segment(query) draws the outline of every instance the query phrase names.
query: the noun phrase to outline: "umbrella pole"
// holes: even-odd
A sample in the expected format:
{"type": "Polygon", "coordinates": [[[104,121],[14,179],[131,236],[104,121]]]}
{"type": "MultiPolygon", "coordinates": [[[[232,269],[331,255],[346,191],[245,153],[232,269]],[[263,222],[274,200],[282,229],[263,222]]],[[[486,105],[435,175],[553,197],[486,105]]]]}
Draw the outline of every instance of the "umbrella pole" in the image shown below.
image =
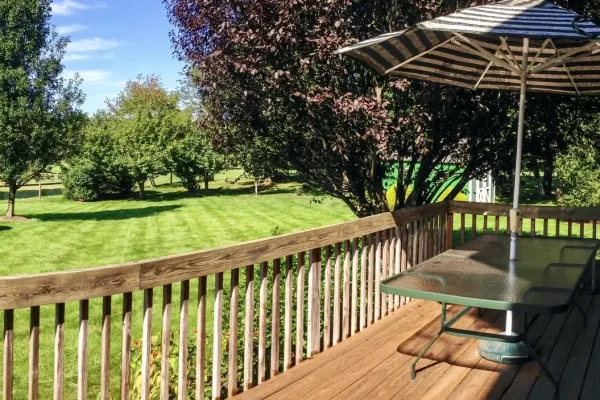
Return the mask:
{"type": "MultiPolygon", "coordinates": [[[[514,276],[516,255],[517,235],[519,225],[520,215],[518,208],[519,202],[520,180],[523,135],[526,95],[527,72],[528,64],[529,39],[525,38],[523,41],[523,60],[521,70],[521,83],[518,126],[516,162],[514,188],[513,207],[510,213],[510,243],[509,266],[509,285],[515,283],[516,276],[514,276]]],[[[499,342],[488,340],[481,340],[479,343],[479,354],[486,359],[501,363],[511,363],[520,364],[531,360],[531,353],[527,346],[523,341],[514,343],[499,342]]],[[[507,311],[505,330],[502,335],[511,336],[516,335],[513,330],[513,315],[512,311],[507,311]]]]}
{"type": "MultiPolygon", "coordinates": [[[[523,50],[521,72],[521,81],[519,111],[517,145],[515,172],[513,195],[513,207],[510,213],[510,251],[509,258],[511,274],[514,267],[514,261],[516,260],[517,238],[517,233],[520,220],[520,212],[518,208],[519,204],[520,185],[520,181],[522,154],[522,148],[524,124],[526,97],[526,90],[529,46],[529,38],[523,38],[523,50]]],[[[513,316],[511,311],[507,311],[505,332],[510,335],[513,331],[513,316]]]]}

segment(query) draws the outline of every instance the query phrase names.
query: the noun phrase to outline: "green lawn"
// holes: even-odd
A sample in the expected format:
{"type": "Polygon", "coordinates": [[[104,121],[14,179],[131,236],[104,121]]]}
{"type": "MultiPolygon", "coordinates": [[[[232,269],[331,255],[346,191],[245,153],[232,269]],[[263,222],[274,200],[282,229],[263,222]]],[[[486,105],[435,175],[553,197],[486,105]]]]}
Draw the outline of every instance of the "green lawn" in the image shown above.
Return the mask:
{"type": "MultiPolygon", "coordinates": [[[[275,232],[284,233],[340,222],[354,220],[354,216],[341,201],[327,197],[314,201],[314,195],[296,196],[295,191],[297,184],[292,182],[282,183],[264,191],[260,197],[253,197],[251,181],[242,181],[233,185],[224,182],[224,176],[218,175],[208,191],[199,196],[189,195],[176,184],[170,185],[166,176],[158,180],[159,187],[150,189],[147,200],[122,200],[81,203],[62,199],[59,186],[45,189],[42,199],[38,199],[37,187],[22,188],[16,206],[17,214],[29,218],[28,222],[0,223],[0,260],[0,276],[65,270],[125,262],[219,246],[269,236],[275,232]]],[[[17,310],[15,314],[15,398],[26,398],[29,310],[17,310]]],[[[40,386],[40,398],[51,398],[53,353],[54,307],[42,307],[40,386]]],[[[74,398],[76,391],[78,304],[69,303],[66,312],[65,398],[74,398]]],[[[101,298],[90,301],[89,381],[89,397],[94,399],[99,391],[101,312],[101,298]]],[[[112,375],[112,394],[116,399],[119,388],[122,296],[114,296],[111,363],[112,375]]],[[[142,293],[134,295],[133,338],[141,338],[142,293]]],[[[162,292],[158,287],[154,292],[154,334],[160,331],[162,292]]],[[[191,289],[190,313],[191,319],[190,335],[194,336],[197,287],[194,280],[191,289]]],[[[213,285],[209,280],[207,334],[210,342],[212,334],[213,285]]],[[[179,284],[173,287],[173,330],[178,326],[179,284]]],[[[454,244],[460,243],[460,219],[454,219],[454,244]]],[[[467,215],[465,238],[470,239],[471,217],[467,215]]],[[[483,216],[477,219],[478,235],[483,234],[483,216]]],[[[488,218],[488,230],[494,230],[494,218],[488,218]]],[[[592,225],[585,224],[586,237],[591,235],[592,225]]],[[[535,229],[541,234],[544,226],[539,220],[535,229]]],[[[573,224],[573,235],[579,235],[579,224],[573,224]]],[[[554,221],[550,221],[549,232],[555,234],[554,221]]],[[[529,232],[529,220],[524,223],[524,231],[529,232]]],[[[225,274],[225,294],[230,277],[225,274]]],[[[567,225],[563,224],[561,234],[567,234],[567,225]]],[[[6,198],[6,191],[0,190],[0,198],[6,198]]],[[[504,231],[506,222],[503,218],[500,227],[504,231]]],[[[230,178],[238,175],[230,172],[230,178]]]]}
{"type": "MultiPolygon", "coordinates": [[[[0,276],[65,270],[125,262],[191,251],[271,236],[274,231],[285,233],[351,220],[356,218],[341,201],[326,197],[315,203],[313,195],[297,196],[295,192],[296,184],[292,182],[279,184],[264,190],[259,197],[252,196],[252,182],[242,181],[233,185],[224,182],[224,176],[218,175],[206,194],[198,196],[191,196],[176,184],[169,185],[167,176],[158,180],[158,187],[149,190],[147,200],[119,200],[82,203],[63,199],[57,187],[45,189],[42,199],[38,199],[37,187],[23,188],[16,203],[16,214],[30,218],[28,222],[0,223],[0,260],[0,276]]],[[[15,398],[27,398],[28,310],[18,310],[15,314],[15,398]]],[[[51,398],[52,378],[54,307],[42,307],[40,385],[41,391],[40,398],[51,398]]],[[[65,325],[66,351],[65,398],[74,398],[76,391],[78,312],[77,303],[69,303],[66,311],[67,319],[65,325]]],[[[89,384],[90,399],[99,393],[101,298],[90,301],[89,384]]],[[[113,296],[112,393],[117,398],[121,338],[120,319],[122,303],[121,296],[113,296]]],[[[141,338],[142,299],[139,292],[134,298],[134,338],[141,338]]],[[[155,291],[154,314],[155,333],[159,332],[162,297],[159,288],[155,291]]],[[[179,302],[179,285],[173,288],[173,323],[177,326],[177,306],[179,302]]],[[[197,288],[195,281],[192,285],[191,311],[196,303],[197,288]]],[[[208,295],[208,310],[212,305],[212,289],[208,295]]],[[[0,192],[0,198],[6,199],[6,190],[0,192]]],[[[213,328],[209,320],[209,333],[209,337],[213,328]]],[[[236,172],[230,172],[230,177],[236,177],[236,172]]],[[[192,333],[195,324],[192,317],[192,333]]]]}

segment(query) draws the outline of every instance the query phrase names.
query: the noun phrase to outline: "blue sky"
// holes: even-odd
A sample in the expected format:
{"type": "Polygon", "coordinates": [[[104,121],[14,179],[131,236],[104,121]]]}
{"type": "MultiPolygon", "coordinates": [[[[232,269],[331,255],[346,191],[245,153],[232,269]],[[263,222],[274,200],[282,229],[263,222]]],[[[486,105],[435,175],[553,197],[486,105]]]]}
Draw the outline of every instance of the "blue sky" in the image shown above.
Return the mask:
{"type": "Polygon", "coordinates": [[[121,91],[128,79],[133,79],[138,75],[158,74],[166,88],[172,90],[177,88],[180,75],[184,65],[173,57],[171,44],[168,34],[171,29],[164,6],[160,0],[55,0],[52,6],[52,21],[60,34],[70,36],[71,40],[64,60],[66,77],[72,77],[77,71],[83,79],[82,89],[87,97],[83,110],[91,114],[104,107],[106,98],[112,98],[121,91]]]}

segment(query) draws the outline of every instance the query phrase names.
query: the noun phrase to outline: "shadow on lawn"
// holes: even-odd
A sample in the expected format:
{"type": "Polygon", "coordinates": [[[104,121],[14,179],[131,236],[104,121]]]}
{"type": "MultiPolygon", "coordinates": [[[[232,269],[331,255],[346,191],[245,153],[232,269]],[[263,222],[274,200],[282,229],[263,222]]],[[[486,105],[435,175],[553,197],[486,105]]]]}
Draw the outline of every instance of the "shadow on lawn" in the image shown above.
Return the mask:
{"type": "Polygon", "coordinates": [[[3,225],[0,225],[0,232],[4,231],[8,231],[8,230],[12,229],[12,227],[3,225]]]}
{"type": "MultiPolygon", "coordinates": [[[[145,190],[146,197],[143,201],[157,202],[178,200],[190,198],[215,197],[226,196],[253,195],[254,191],[253,185],[248,187],[241,187],[229,188],[225,187],[219,188],[200,189],[197,193],[191,193],[186,191],[168,192],[167,193],[151,190],[145,190]]],[[[291,188],[282,188],[273,187],[269,188],[264,188],[259,191],[259,196],[278,194],[290,194],[295,192],[295,189],[291,188]]]]}
{"type": "Polygon", "coordinates": [[[115,220],[122,220],[138,218],[143,218],[159,214],[160,213],[172,211],[182,207],[179,205],[166,205],[164,206],[154,206],[131,209],[111,210],[88,212],[58,213],[32,214],[25,215],[27,218],[36,219],[43,221],[87,221],[92,220],[96,221],[115,220]]]}

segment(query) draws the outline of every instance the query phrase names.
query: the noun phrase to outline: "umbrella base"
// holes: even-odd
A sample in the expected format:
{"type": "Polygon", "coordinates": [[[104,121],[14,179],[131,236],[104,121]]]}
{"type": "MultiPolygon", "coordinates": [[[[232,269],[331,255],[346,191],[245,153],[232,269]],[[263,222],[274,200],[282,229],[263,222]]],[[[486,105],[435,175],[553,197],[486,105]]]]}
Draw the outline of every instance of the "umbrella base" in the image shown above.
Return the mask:
{"type": "Polygon", "coordinates": [[[532,358],[530,351],[523,342],[512,343],[484,340],[480,340],[478,350],[481,357],[494,362],[505,364],[523,364],[531,360],[532,358]]]}

